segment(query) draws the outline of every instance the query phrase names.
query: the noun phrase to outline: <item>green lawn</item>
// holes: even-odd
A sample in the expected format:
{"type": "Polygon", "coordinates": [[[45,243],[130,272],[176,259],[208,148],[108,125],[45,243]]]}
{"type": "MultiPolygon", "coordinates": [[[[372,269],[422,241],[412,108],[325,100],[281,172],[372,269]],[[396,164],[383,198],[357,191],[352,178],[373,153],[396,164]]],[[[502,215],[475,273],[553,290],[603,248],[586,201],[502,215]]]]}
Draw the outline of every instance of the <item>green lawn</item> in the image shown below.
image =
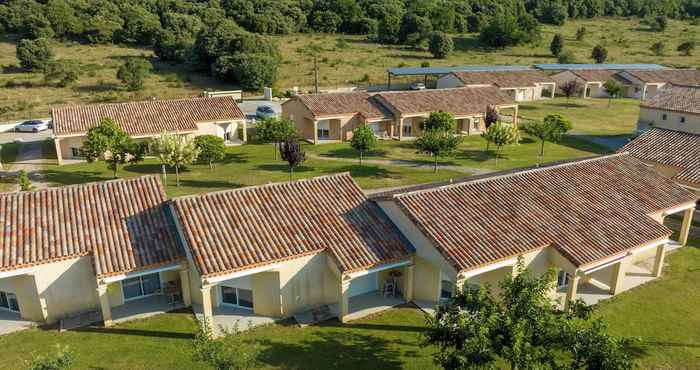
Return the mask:
{"type": "Polygon", "coordinates": [[[639,100],[633,99],[614,99],[608,107],[608,99],[591,99],[571,98],[567,104],[566,98],[560,97],[555,99],[521,103],[519,107],[520,116],[527,119],[540,120],[547,115],[557,113],[569,118],[574,124],[573,131],[580,134],[603,136],[624,135],[629,135],[635,131],[639,113],[639,100]]]}
{"type": "MultiPolygon", "coordinates": [[[[421,344],[420,333],[425,321],[420,310],[402,306],[372,317],[342,325],[335,321],[301,329],[285,323],[255,328],[243,334],[248,343],[255,343],[260,349],[260,368],[273,369],[431,369],[433,348],[421,344]]],[[[668,265],[661,279],[634,289],[602,303],[596,314],[609,322],[611,334],[640,337],[641,343],[635,350],[634,355],[641,368],[693,369],[700,361],[700,315],[696,314],[700,303],[697,287],[700,283],[700,248],[689,247],[667,256],[668,265]]],[[[0,358],[0,368],[24,369],[28,360],[35,356],[52,352],[56,344],[67,346],[75,353],[78,369],[203,369],[191,360],[191,341],[195,327],[191,313],[179,312],[131,322],[107,329],[98,327],[58,334],[55,330],[33,329],[0,337],[3,354],[0,358]]],[[[691,244],[700,246],[700,239],[693,239],[691,244]]]]}
{"type": "MultiPolygon", "coordinates": [[[[273,160],[273,145],[263,145],[250,144],[237,147],[229,147],[224,162],[217,164],[212,171],[205,165],[191,165],[182,171],[180,188],[175,186],[175,175],[173,170],[169,168],[168,181],[166,191],[170,197],[188,194],[213,191],[274,182],[287,181],[289,177],[287,163],[280,160],[273,160]]],[[[294,178],[298,179],[349,171],[360,186],[366,189],[392,187],[436,181],[467,176],[469,174],[441,169],[436,175],[432,170],[407,167],[376,165],[367,165],[360,167],[356,161],[340,162],[309,159],[300,168],[295,169],[294,178]]],[[[46,166],[43,172],[47,181],[56,185],[72,184],[112,179],[112,174],[104,162],[95,162],[56,166],[46,166]]],[[[141,163],[121,167],[119,177],[129,177],[161,173],[161,167],[156,159],[149,159],[141,163]]],[[[307,150],[312,146],[306,145],[307,150]]]]}
{"type": "MultiPolygon", "coordinates": [[[[465,137],[456,154],[452,157],[441,158],[439,162],[442,165],[460,166],[488,170],[500,170],[531,166],[537,163],[540,143],[525,137],[520,144],[503,147],[500,159],[496,158],[494,146],[487,153],[485,140],[479,135],[465,137]]],[[[545,153],[543,161],[547,162],[584,157],[607,153],[606,149],[584,140],[573,137],[566,137],[559,143],[546,143],[545,148],[545,153]]],[[[377,147],[367,155],[366,159],[383,160],[397,160],[412,161],[423,165],[432,164],[432,159],[429,155],[417,154],[413,141],[380,141],[377,147]]],[[[311,147],[307,150],[319,156],[351,159],[357,157],[357,152],[347,144],[324,144],[311,147]]]]}

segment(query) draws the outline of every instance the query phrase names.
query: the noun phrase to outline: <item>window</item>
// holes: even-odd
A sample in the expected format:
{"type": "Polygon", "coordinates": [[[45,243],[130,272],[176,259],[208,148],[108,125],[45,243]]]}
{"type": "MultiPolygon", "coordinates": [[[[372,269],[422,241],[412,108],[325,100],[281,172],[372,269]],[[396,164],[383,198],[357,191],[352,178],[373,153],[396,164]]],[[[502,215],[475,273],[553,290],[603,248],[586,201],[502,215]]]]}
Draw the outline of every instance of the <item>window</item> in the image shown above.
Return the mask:
{"type": "Polygon", "coordinates": [[[82,154],[80,148],[71,147],[71,153],[72,157],[82,157],[82,154]]]}
{"type": "Polygon", "coordinates": [[[679,118],[679,122],[681,123],[685,123],[685,118],[686,117],[682,116],[679,118]]]}
{"type": "Polygon", "coordinates": [[[252,290],[245,289],[233,287],[221,286],[221,299],[222,303],[239,307],[251,309],[253,308],[253,294],[252,290]]]}
{"type": "Polygon", "coordinates": [[[328,139],[330,136],[330,128],[329,121],[318,121],[317,126],[317,135],[319,139],[328,139]]]}
{"type": "Polygon", "coordinates": [[[558,273],[557,278],[557,287],[559,288],[567,286],[569,281],[569,274],[562,270],[561,269],[558,273]]]}
{"type": "Polygon", "coordinates": [[[160,282],[159,273],[154,274],[149,274],[127,279],[122,282],[122,285],[124,300],[129,300],[136,299],[156,294],[160,291],[160,282]]]}
{"type": "Polygon", "coordinates": [[[480,129],[481,123],[481,118],[479,117],[475,117],[472,122],[472,130],[477,131],[481,130],[480,129]]]}
{"type": "Polygon", "coordinates": [[[454,285],[451,281],[447,280],[442,280],[441,282],[440,297],[441,300],[447,300],[452,298],[453,293],[454,289],[454,285]]]}
{"type": "Polygon", "coordinates": [[[667,114],[663,113],[665,114],[662,114],[662,120],[665,120],[663,121],[667,120],[667,114]]]}
{"type": "Polygon", "coordinates": [[[3,309],[16,312],[20,311],[19,305],[15,293],[9,293],[0,291],[0,309],[3,309]]]}
{"type": "Polygon", "coordinates": [[[405,119],[403,120],[402,129],[402,135],[405,136],[411,136],[412,134],[412,120],[410,119],[405,119]]]}

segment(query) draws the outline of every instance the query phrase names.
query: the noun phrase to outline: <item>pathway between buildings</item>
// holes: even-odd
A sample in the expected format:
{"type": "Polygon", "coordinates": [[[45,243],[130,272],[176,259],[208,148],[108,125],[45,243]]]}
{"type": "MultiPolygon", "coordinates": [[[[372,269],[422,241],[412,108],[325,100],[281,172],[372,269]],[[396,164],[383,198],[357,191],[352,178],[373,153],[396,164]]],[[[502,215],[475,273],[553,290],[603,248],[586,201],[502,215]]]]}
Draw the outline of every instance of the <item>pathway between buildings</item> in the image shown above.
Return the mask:
{"type": "MultiPolygon", "coordinates": [[[[5,165],[6,169],[4,176],[11,176],[15,178],[19,176],[19,171],[23,170],[28,173],[31,183],[32,189],[42,189],[51,185],[47,182],[41,172],[42,166],[51,163],[44,157],[43,148],[43,141],[29,141],[23,143],[19,148],[15,162],[5,165]]],[[[19,187],[16,184],[16,189],[19,187]]]]}
{"type": "MultiPolygon", "coordinates": [[[[433,169],[433,163],[420,162],[407,160],[391,160],[363,159],[363,164],[370,164],[418,168],[425,169],[433,169]]],[[[448,165],[439,165],[439,169],[464,173],[468,175],[479,175],[487,173],[494,172],[494,170],[464,166],[448,165]]],[[[358,163],[358,158],[343,158],[320,156],[315,154],[307,153],[307,157],[314,159],[329,161],[333,161],[351,163],[358,163]]]]}

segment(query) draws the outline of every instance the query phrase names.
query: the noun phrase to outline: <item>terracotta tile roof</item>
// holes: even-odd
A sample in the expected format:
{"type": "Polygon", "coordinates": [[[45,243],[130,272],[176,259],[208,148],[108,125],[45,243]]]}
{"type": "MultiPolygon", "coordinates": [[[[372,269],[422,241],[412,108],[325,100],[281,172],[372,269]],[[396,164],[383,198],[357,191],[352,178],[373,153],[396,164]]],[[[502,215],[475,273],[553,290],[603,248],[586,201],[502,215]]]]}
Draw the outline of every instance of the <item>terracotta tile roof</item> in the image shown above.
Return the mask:
{"type": "Polygon", "coordinates": [[[654,162],[670,166],[678,167],[681,171],[675,175],[676,179],[700,185],[700,135],[656,128],[652,128],[630,142],[620,149],[621,152],[628,152],[632,155],[642,160],[654,162]]]}
{"type": "Polygon", "coordinates": [[[278,183],[173,199],[175,209],[194,261],[201,275],[207,277],[278,262],[326,250],[333,258],[341,271],[350,272],[407,257],[411,251],[398,231],[373,202],[366,200],[361,190],[347,173],[285,183],[278,183]]]}
{"type": "Polygon", "coordinates": [[[376,119],[391,118],[391,114],[373,99],[371,94],[364,92],[349,92],[347,93],[330,93],[299,95],[296,98],[308,108],[317,119],[334,116],[359,114],[367,119],[376,119]]]}
{"type": "Polygon", "coordinates": [[[572,70],[570,71],[582,79],[588,82],[605,82],[609,80],[614,79],[618,72],[609,70],[601,69],[595,69],[593,70],[572,70]]]}
{"type": "Polygon", "coordinates": [[[476,180],[427,190],[394,195],[395,201],[458,271],[467,271],[543,247],[552,246],[575,265],[581,267],[621,254],[636,247],[671,236],[671,231],[651,218],[648,214],[696,201],[697,197],[656,172],[632,156],[621,154],[476,180]]]}
{"type": "Polygon", "coordinates": [[[696,86],[673,86],[665,88],[652,97],[643,101],[640,106],[644,107],[662,109],[681,112],[686,112],[700,114],[700,85],[696,86]]]}
{"type": "Polygon", "coordinates": [[[464,87],[466,88],[433,89],[416,91],[384,92],[375,95],[384,105],[398,112],[402,115],[425,114],[436,111],[445,111],[457,116],[462,116],[478,114],[484,114],[489,105],[497,106],[512,105],[517,104],[512,98],[498,88],[494,87],[464,87]]]}
{"type": "Polygon", "coordinates": [[[469,72],[458,72],[452,73],[466,85],[485,85],[492,84],[498,87],[503,88],[532,87],[542,83],[554,83],[555,81],[547,75],[540,71],[536,70],[524,70],[520,71],[469,72]]]}
{"type": "Polygon", "coordinates": [[[117,180],[53,188],[32,192],[13,193],[0,195],[0,224],[4,225],[0,233],[0,270],[12,270],[81,256],[92,255],[96,274],[98,278],[180,261],[173,222],[165,212],[165,196],[159,180],[154,175],[125,180],[117,180]]]}
{"type": "Polygon", "coordinates": [[[667,70],[626,70],[627,73],[646,83],[668,83],[684,85],[700,85],[700,71],[688,69],[669,69],[667,70]]]}
{"type": "Polygon", "coordinates": [[[226,120],[242,120],[246,118],[232,96],[226,97],[200,98],[169,100],[160,100],[106,104],[76,105],[51,108],[55,136],[84,134],[91,128],[99,124],[102,119],[111,118],[130,135],[137,135],[158,134],[164,131],[171,132],[179,131],[183,132],[197,130],[196,123],[226,120]]]}

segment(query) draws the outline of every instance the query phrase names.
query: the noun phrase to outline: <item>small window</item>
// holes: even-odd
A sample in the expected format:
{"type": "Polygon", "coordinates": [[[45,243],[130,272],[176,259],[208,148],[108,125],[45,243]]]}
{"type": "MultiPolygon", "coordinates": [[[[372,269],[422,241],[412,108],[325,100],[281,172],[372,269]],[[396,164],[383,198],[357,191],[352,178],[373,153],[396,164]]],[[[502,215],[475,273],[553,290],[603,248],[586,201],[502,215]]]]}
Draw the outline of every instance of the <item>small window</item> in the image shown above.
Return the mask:
{"type": "Polygon", "coordinates": [[[441,282],[440,299],[443,300],[447,300],[452,298],[454,289],[454,285],[451,281],[447,280],[442,280],[441,282]]]}
{"type": "Polygon", "coordinates": [[[561,269],[558,273],[557,278],[557,287],[560,288],[567,286],[569,281],[569,274],[562,270],[561,269]]]}
{"type": "Polygon", "coordinates": [[[122,288],[125,301],[126,300],[130,300],[157,294],[160,290],[160,281],[159,274],[155,273],[126,279],[122,282],[122,288]]]}
{"type": "Polygon", "coordinates": [[[682,116],[679,118],[679,122],[681,123],[685,123],[685,118],[686,117],[682,116]]]}
{"type": "Polygon", "coordinates": [[[665,120],[663,121],[667,120],[667,114],[663,113],[665,114],[662,114],[662,120],[665,120]]]}
{"type": "Polygon", "coordinates": [[[233,287],[221,286],[221,299],[222,303],[229,305],[245,308],[252,309],[253,307],[253,294],[252,290],[245,289],[233,287]]]}
{"type": "Polygon", "coordinates": [[[20,312],[20,309],[16,295],[13,293],[4,292],[0,291],[0,309],[7,310],[15,312],[20,312]]]}
{"type": "Polygon", "coordinates": [[[82,154],[80,148],[71,147],[71,153],[72,157],[82,157],[82,154]]]}

